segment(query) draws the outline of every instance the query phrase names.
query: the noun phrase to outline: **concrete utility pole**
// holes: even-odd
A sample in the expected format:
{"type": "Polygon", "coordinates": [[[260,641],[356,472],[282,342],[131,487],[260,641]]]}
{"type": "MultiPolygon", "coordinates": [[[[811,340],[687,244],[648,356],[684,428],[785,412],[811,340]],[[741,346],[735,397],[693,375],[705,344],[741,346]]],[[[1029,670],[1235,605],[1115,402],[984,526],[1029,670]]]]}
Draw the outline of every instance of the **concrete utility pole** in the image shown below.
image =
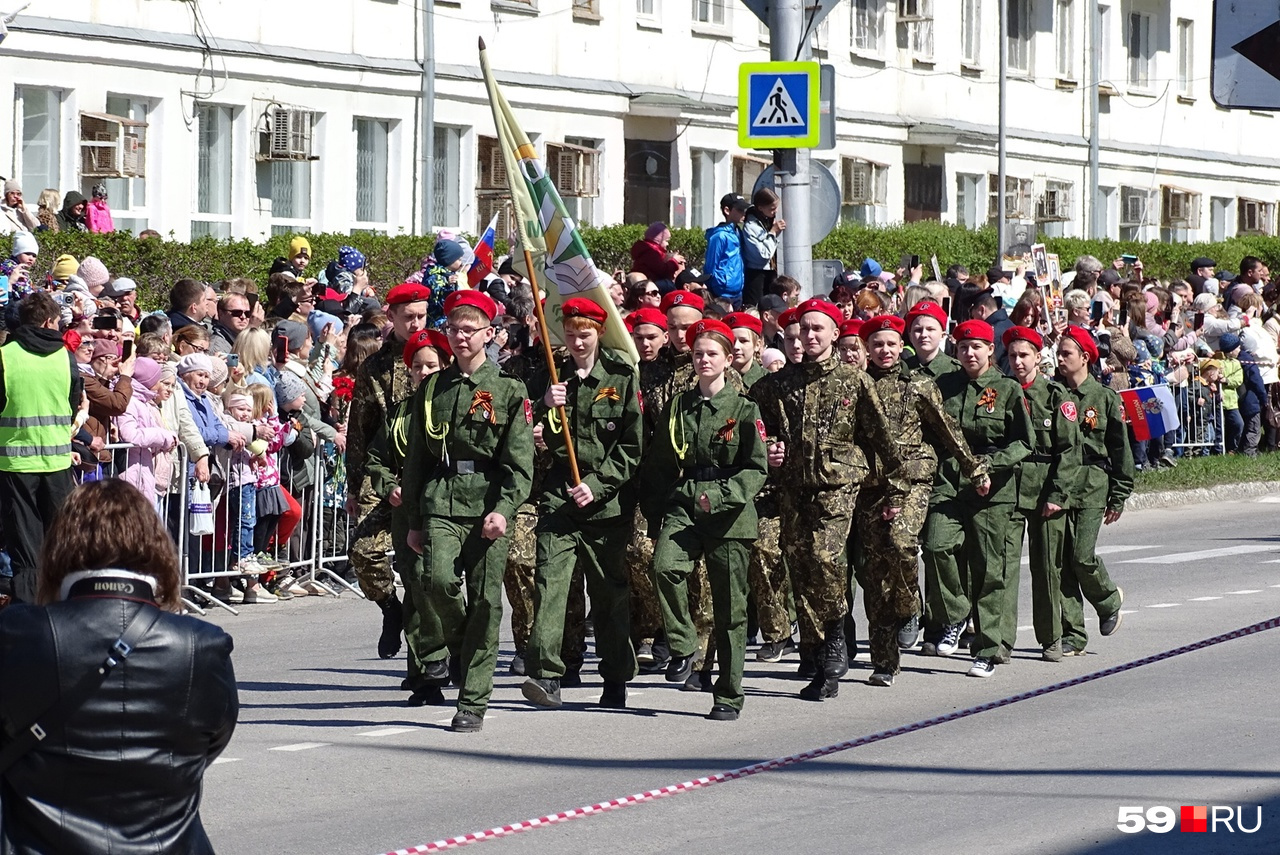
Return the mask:
{"type": "MultiPolygon", "coordinates": [[[[813,294],[812,271],[812,248],[810,225],[810,149],[775,150],[775,173],[781,188],[780,216],[786,221],[786,229],[781,233],[779,271],[794,278],[800,283],[801,293],[807,297],[813,294]]],[[[803,0],[772,0],[769,9],[771,60],[791,62],[810,59],[810,49],[807,34],[807,20],[803,0]]]]}
{"type": "Polygon", "coordinates": [[[1006,140],[1006,108],[1008,53],[1008,5],[1006,0],[998,0],[999,54],[998,119],[998,197],[997,220],[997,252],[995,262],[999,266],[1005,251],[1006,219],[1006,161],[1007,157],[1006,140]]]}
{"type": "Polygon", "coordinates": [[[422,192],[421,211],[421,234],[430,235],[434,224],[434,106],[435,84],[434,27],[434,0],[421,0],[422,29],[424,41],[421,89],[421,188],[422,192]]]}
{"type": "Polygon", "coordinates": [[[1089,85],[1089,107],[1090,111],[1089,130],[1089,192],[1090,208],[1088,227],[1090,237],[1097,239],[1105,238],[1103,206],[1106,202],[1099,189],[1100,141],[1099,117],[1100,113],[1101,55],[1101,11],[1097,3],[1091,3],[1086,7],[1089,18],[1089,62],[1090,66],[1089,85]]]}

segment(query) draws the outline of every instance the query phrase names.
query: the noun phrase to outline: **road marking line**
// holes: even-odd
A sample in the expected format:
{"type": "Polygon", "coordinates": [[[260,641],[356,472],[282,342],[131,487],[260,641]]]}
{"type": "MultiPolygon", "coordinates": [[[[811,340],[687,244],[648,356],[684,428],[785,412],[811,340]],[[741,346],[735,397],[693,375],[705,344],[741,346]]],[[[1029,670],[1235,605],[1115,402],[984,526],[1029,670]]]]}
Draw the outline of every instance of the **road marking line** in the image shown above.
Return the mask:
{"type": "MultiPolygon", "coordinates": [[[[1143,550],[1159,548],[1157,545],[1112,545],[1095,548],[1095,554],[1099,556],[1110,555],[1143,550]]],[[[1023,556],[1021,560],[1021,564],[1029,564],[1029,556],[1023,556]]]]}
{"type": "Polygon", "coordinates": [[[1280,584],[1275,584],[1277,585],[1272,585],[1269,587],[1276,588],[1280,588],[1280,584]]]}
{"type": "Polygon", "coordinates": [[[1243,590],[1224,592],[1228,595],[1247,595],[1254,594],[1263,592],[1259,589],[1252,589],[1248,590],[1243,590]]]}
{"type": "Polygon", "coordinates": [[[327,746],[331,743],[313,742],[305,742],[275,747],[268,750],[277,751],[286,751],[293,752],[307,750],[327,746]]]}
{"type": "Polygon", "coordinates": [[[1215,558],[1271,551],[1276,549],[1275,544],[1241,544],[1243,545],[1191,552],[1174,553],[1135,559],[1128,559],[1118,563],[1161,564],[1178,564],[1215,558]]]}
{"type": "Polygon", "coordinates": [[[1202,597],[1193,598],[1189,601],[1196,602],[1201,602],[1218,600],[1223,598],[1220,596],[1206,596],[1202,597]]]}
{"type": "Polygon", "coordinates": [[[361,737],[378,737],[395,735],[413,732],[418,728],[406,727],[387,727],[385,728],[377,729],[356,734],[361,737]]]}
{"type": "Polygon", "coordinates": [[[217,765],[221,764],[239,762],[241,758],[232,758],[220,757],[213,761],[212,765],[217,765]]]}
{"type": "Polygon", "coordinates": [[[1182,604],[1176,603],[1162,603],[1160,604],[1154,604],[1146,606],[1148,608],[1168,608],[1177,607],[1182,604]]]}
{"type": "Polygon", "coordinates": [[[1120,613],[1123,615],[1126,614],[1133,614],[1137,613],[1138,609],[1131,610],[1127,610],[1121,609],[1120,613]]]}
{"type": "Polygon", "coordinates": [[[1027,626],[1019,626],[1015,629],[1020,632],[1033,630],[1035,628],[1029,625],[1027,626]]]}

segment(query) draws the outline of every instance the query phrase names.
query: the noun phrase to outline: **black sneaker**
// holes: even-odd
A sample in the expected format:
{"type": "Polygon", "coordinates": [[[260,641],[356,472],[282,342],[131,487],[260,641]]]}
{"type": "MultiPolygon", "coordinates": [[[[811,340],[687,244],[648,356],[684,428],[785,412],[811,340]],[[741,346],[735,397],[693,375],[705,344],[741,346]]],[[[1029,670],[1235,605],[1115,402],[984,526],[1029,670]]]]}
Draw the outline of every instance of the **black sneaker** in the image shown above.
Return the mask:
{"type": "Polygon", "coordinates": [[[654,661],[654,655],[652,642],[648,641],[643,641],[639,646],[636,653],[637,662],[642,666],[651,665],[654,661]]]}
{"type": "Polygon", "coordinates": [[[915,647],[919,641],[920,633],[920,624],[918,615],[911,615],[899,629],[897,635],[897,643],[900,650],[909,650],[915,647]]]}
{"type": "Polygon", "coordinates": [[[612,709],[625,709],[627,698],[626,686],[625,682],[605,681],[604,688],[599,703],[600,707],[612,709]]]}
{"type": "Polygon", "coordinates": [[[457,714],[453,717],[450,727],[454,732],[479,732],[483,727],[483,717],[476,713],[465,710],[459,710],[457,714]]]}
{"type": "Polygon", "coordinates": [[[766,642],[758,649],[755,661],[771,663],[779,662],[787,654],[795,650],[794,642],[789,638],[780,641],[772,642],[766,642]]]}
{"type": "Polygon", "coordinates": [[[583,684],[580,674],[580,665],[576,666],[568,666],[564,674],[559,680],[559,684],[561,688],[580,688],[583,684]]]}
{"type": "Polygon", "coordinates": [[[942,639],[937,643],[936,652],[938,656],[951,656],[959,649],[962,635],[966,625],[963,621],[946,627],[942,639]]]}
{"type": "Polygon", "coordinates": [[[706,718],[715,721],[736,721],[739,717],[739,711],[727,705],[721,704],[715,704],[706,718]]]}
{"type": "Polygon", "coordinates": [[[713,682],[712,673],[710,669],[706,670],[693,671],[687,679],[681,688],[682,691],[690,691],[709,692],[713,691],[713,682]]]}
{"type": "Polygon", "coordinates": [[[525,699],[538,706],[550,708],[558,708],[562,706],[560,691],[560,683],[556,680],[545,680],[528,677],[521,686],[521,690],[525,699]]]}
{"type": "Polygon", "coordinates": [[[406,702],[406,706],[411,707],[420,707],[430,705],[440,705],[444,703],[445,699],[441,688],[437,686],[432,685],[424,686],[414,690],[406,702]]]}
{"type": "Polygon", "coordinates": [[[981,678],[986,678],[993,675],[996,667],[993,659],[983,658],[976,658],[966,675],[981,678]]]}
{"type": "Polygon", "coordinates": [[[871,676],[868,681],[870,685],[884,687],[892,687],[894,680],[894,674],[887,671],[877,669],[871,676]]]}
{"type": "Polygon", "coordinates": [[[450,681],[450,670],[448,661],[443,659],[425,663],[422,675],[423,681],[436,685],[441,686],[447,685],[450,681]]]}
{"type": "Polygon", "coordinates": [[[1100,633],[1104,636],[1110,636],[1119,628],[1122,618],[1123,590],[1117,587],[1117,592],[1121,601],[1114,613],[1106,618],[1101,620],[1100,625],[1100,633]]]}
{"type": "Polygon", "coordinates": [[[403,605],[394,592],[378,603],[383,615],[381,631],[377,644],[377,654],[382,659],[389,659],[397,655],[401,648],[401,638],[403,627],[403,605]]]}
{"type": "Polygon", "coordinates": [[[526,676],[526,665],[523,651],[516,650],[508,669],[508,673],[513,676],[526,676]]]}
{"type": "Polygon", "coordinates": [[[667,682],[678,683],[683,683],[688,679],[692,670],[693,654],[685,656],[672,657],[666,668],[666,673],[665,678],[667,682]]]}
{"type": "Polygon", "coordinates": [[[1083,647],[1078,647],[1070,641],[1063,641],[1061,644],[1061,653],[1063,657],[1085,656],[1086,652],[1083,647]]]}

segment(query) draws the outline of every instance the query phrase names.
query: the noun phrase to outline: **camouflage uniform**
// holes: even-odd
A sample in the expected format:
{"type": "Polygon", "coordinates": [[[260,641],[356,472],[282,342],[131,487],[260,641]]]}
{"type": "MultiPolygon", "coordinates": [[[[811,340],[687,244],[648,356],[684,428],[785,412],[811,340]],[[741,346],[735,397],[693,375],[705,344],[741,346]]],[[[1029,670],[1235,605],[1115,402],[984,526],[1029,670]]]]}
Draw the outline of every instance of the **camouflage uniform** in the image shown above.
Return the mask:
{"type": "Polygon", "coordinates": [[[896,634],[903,622],[918,613],[920,598],[918,579],[918,539],[925,521],[940,451],[955,459],[965,477],[976,484],[986,476],[986,464],[972,453],[955,420],[946,411],[937,385],[925,375],[915,373],[903,361],[886,370],[872,364],[868,368],[888,420],[894,429],[894,441],[900,463],[896,475],[908,484],[907,496],[894,520],[885,522],[881,514],[888,501],[887,486],[878,457],[870,461],[872,469],[858,498],[857,526],[862,538],[859,564],[870,637],[871,664],[877,673],[898,674],[900,657],[896,634]]]}
{"type": "MultiPolygon", "coordinates": [[[[757,622],[762,640],[767,643],[783,641],[791,637],[791,618],[788,603],[790,596],[790,584],[781,553],[779,507],[774,487],[767,483],[755,500],[759,533],[752,547],[750,564],[748,573],[749,589],[756,607],[757,622]]],[[[758,362],[754,362],[742,376],[743,383],[749,389],[768,375],[758,362]]]]}
{"type": "MultiPolygon", "coordinates": [[[[391,522],[391,506],[366,489],[360,501],[359,521],[353,534],[349,555],[351,562],[357,573],[357,580],[363,593],[370,601],[379,602],[394,593],[394,579],[391,561],[388,557],[393,547],[390,528],[391,522]]],[[[366,472],[368,468],[368,453],[366,448],[366,472]]]]}
{"type": "Polygon", "coordinates": [[[848,611],[847,588],[847,544],[859,488],[868,471],[868,448],[886,461],[889,500],[897,506],[905,492],[892,469],[896,464],[896,453],[881,403],[869,375],[833,356],[820,362],[808,361],[788,365],[757,383],[753,389],[770,441],[785,442],[786,462],[771,472],[771,479],[777,486],[781,510],[782,549],[795,598],[801,643],[820,646],[831,632],[843,637],[842,623],[848,611]]]}
{"type": "MultiPolygon", "coordinates": [[[[634,482],[630,487],[626,503],[634,507],[634,521],[631,536],[627,546],[627,568],[630,587],[630,612],[633,641],[638,643],[651,639],[664,628],[653,579],[653,541],[648,535],[648,524],[639,505],[638,488],[634,482]]],[[[674,371],[674,361],[669,351],[664,348],[653,361],[639,363],[639,382],[642,399],[643,421],[643,433],[641,469],[648,454],[657,419],[662,414],[654,409],[655,390],[670,379],[674,371]]]]}
{"type": "Polygon", "coordinates": [[[1096,544],[1105,511],[1121,512],[1134,485],[1134,463],[1122,415],[1119,395],[1089,376],[1075,389],[1067,389],[1068,400],[1075,404],[1081,439],[1081,466],[1072,494],[1072,506],[1067,514],[1061,584],[1062,598],[1062,642],[1078,651],[1084,650],[1088,640],[1084,627],[1083,602],[1086,598],[1104,619],[1113,615],[1121,607],[1121,595],[1096,552],[1096,544]]]}

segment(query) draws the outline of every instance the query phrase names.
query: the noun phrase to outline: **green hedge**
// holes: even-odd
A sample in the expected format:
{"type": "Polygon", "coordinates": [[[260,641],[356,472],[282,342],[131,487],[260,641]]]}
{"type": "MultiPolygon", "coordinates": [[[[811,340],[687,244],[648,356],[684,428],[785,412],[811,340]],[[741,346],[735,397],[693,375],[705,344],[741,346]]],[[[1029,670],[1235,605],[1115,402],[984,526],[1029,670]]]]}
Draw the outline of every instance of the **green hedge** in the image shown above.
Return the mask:
{"type": "MultiPolygon", "coordinates": [[[[139,304],[146,308],[165,308],[167,291],[178,278],[189,277],[211,282],[241,275],[264,281],[273,259],[286,253],[289,236],[271,237],[263,243],[199,239],[189,244],[165,240],[138,240],[124,232],[104,235],[81,233],[38,234],[41,250],[36,269],[42,277],[60,254],[69,253],[79,259],[92,254],[102,260],[115,275],[129,275],[139,283],[139,304]]],[[[838,258],[854,268],[866,257],[873,257],[892,268],[903,254],[937,255],[942,269],[954,263],[964,264],[974,273],[985,270],[995,257],[996,238],[994,228],[971,230],[934,221],[884,227],[843,225],[814,247],[814,258],[838,258]]],[[[1258,255],[1273,269],[1280,265],[1280,237],[1240,237],[1214,244],[1170,244],[1060,238],[1046,239],[1049,251],[1061,255],[1063,269],[1069,269],[1078,255],[1091,254],[1106,262],[1128,252],[1142,257],[1148,275],[1166,279],[1187,276],[1191,259],[1203,255],[1213,258],[1224,271],[1235,271],[1244,255],[1258,255]]],[[[342,244],[354,245],[367,255],[374,284],[387,288],[419,268],[421,258],[430,252],[433,240],[419,236],[308,234],[313,251],[312,271],[319,272],[342,244]]],[[[629,268],[629,247],[643,235],[643,225],[617,225],[597,229],[583,228],[583,237],[601,269],[629,268]]],[[[705,234],[697,229],[674,229],[671,247],[699,266],[706,249],[705,234]]],[[[499,242],[499,254],[506,251],[505,242],[499,242]]]]}

